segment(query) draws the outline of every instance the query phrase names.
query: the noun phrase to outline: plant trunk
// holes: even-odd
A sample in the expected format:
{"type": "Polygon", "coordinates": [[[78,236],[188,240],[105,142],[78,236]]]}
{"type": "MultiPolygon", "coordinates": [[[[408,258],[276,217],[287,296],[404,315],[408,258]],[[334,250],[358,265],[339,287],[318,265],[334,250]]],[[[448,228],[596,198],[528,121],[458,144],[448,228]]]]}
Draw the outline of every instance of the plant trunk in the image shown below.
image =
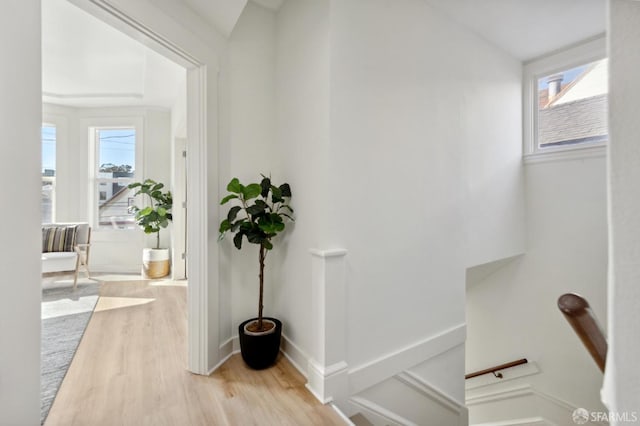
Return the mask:
{"type": "Polygon", "coordinates": [[[263,329],[263,298],[264,276],[264,269],[266,253],[266,250],[261,244],[259,252],[259,263],[260,267],[259,272],[259,299],[258,322],[258,329],[262,331],[263,329]]]}
{"type": "Polygon", "coordinates": [[[159,249],[160,247],[160,240],[159,231],[155,234],[157,234],[157,241],[156,248],[159,249]]]}

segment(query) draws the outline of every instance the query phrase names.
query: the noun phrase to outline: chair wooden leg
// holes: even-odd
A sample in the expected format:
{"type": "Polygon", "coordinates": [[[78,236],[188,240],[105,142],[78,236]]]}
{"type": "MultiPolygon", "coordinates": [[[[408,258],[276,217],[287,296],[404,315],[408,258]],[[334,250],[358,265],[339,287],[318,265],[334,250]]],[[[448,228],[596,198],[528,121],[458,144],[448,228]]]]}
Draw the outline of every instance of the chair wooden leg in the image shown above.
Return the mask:
{"type": "Polygon", "coordinates": [[[75,290],[77,287],[77,281],[79,272],[80,262],[80,256],[78,253],[77,257],[76,266],[74,273],[74,278],[73,289],[75,290]]]}

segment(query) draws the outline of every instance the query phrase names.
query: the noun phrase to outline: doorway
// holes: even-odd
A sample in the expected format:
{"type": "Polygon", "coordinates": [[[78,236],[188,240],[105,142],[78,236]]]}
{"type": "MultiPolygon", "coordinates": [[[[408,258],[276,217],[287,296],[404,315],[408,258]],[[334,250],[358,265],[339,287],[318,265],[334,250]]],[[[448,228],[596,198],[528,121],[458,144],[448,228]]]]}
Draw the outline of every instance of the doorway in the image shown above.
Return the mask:
{"type": "MultiPolygon", "coordinates": [[[[211,365],[215,364],[217,353],[210,353],[209,348],[216,347],[217,331],[209,319],[210,286],[217,286],[217,279],[210,283],[208,277],[208,231],[207,142],[212,146],[212,151],[217,152],[217,132],[208,135],[208,128],[217,126],[217,114],[207,114],[209,99],[217,96],[217,78],[209,78],[209,69],[217,69],[217,55],[209,46],[203,60],[198,60],[191,50],[203,51],[202,42],[192,36],[178,37],[182,30],[176,22],[158,19],[158,12],[152,4],[116,6],[104,0],[93,0],[87,1],[67,0],[71,3],[110,26],[136,40],[187,70],[186,109],[187,113],[185,146],[191,157],[186,159],[185,175],[189,182],[185,192],[186,209],[184,218],[188,246],[185,251],[191,254],[187,266],[189,279],[188,294],[188,369],[195,374],[207,374],[211,365]],[[147,20],[154,20],[157,25],[165,29],[165,34],[172,34],[178,41],[150,29],[147,20]]],[[[218,198],[214,187],[212,198],[218,198]]]]}

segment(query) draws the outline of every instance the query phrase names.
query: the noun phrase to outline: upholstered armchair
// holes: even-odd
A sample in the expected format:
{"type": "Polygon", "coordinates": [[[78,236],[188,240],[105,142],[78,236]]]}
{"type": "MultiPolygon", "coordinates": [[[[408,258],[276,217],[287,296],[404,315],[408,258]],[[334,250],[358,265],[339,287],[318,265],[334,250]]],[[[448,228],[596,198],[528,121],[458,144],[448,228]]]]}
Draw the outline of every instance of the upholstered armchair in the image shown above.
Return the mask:
{"type": "Polygon", "coordinates": [[[81,268],[85,271],[87,278],[90,278],[89,263],[91,228],[88,223],[54,223],[42,225],[42,273],[45,274],[57,272],[72,272],[74,275],[73,287],[76,288],[77,284],[78,275],[81,268]]]}

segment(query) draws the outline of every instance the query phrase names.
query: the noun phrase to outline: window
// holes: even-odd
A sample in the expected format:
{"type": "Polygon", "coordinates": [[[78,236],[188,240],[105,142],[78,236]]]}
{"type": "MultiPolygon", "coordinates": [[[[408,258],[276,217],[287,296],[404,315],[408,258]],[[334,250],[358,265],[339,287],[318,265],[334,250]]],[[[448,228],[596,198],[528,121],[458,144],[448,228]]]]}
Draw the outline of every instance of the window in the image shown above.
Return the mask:
{"type": "Polygon", "coordinates": [[[134,216],[127,211],[133,197],[133,192],[126,187],[134,181],[136,158],[136,128],[94,128],[96,148],[95,187],[98,228],[130,229],[135,227],[134,216]]]}
{"type": "Polygon", "coordinates": [[[598,40],[587,44],[526,65],[525,70],[525,84],[529,85],[525,93],[525,154],[543,154],[573,151],[580,149],[601,147],[608,141],[608,59],[599,57],[603,52],[598,40]]]}
{"type": "Polygon", "coordinates": [[[56,166],[56,127],[52,125],[44,124],[41,129],[42,159],[42,200],[41,204],[42,214],[42,223],[50,223],[54,222],[55,216],[55,188],[56,166]]]}

